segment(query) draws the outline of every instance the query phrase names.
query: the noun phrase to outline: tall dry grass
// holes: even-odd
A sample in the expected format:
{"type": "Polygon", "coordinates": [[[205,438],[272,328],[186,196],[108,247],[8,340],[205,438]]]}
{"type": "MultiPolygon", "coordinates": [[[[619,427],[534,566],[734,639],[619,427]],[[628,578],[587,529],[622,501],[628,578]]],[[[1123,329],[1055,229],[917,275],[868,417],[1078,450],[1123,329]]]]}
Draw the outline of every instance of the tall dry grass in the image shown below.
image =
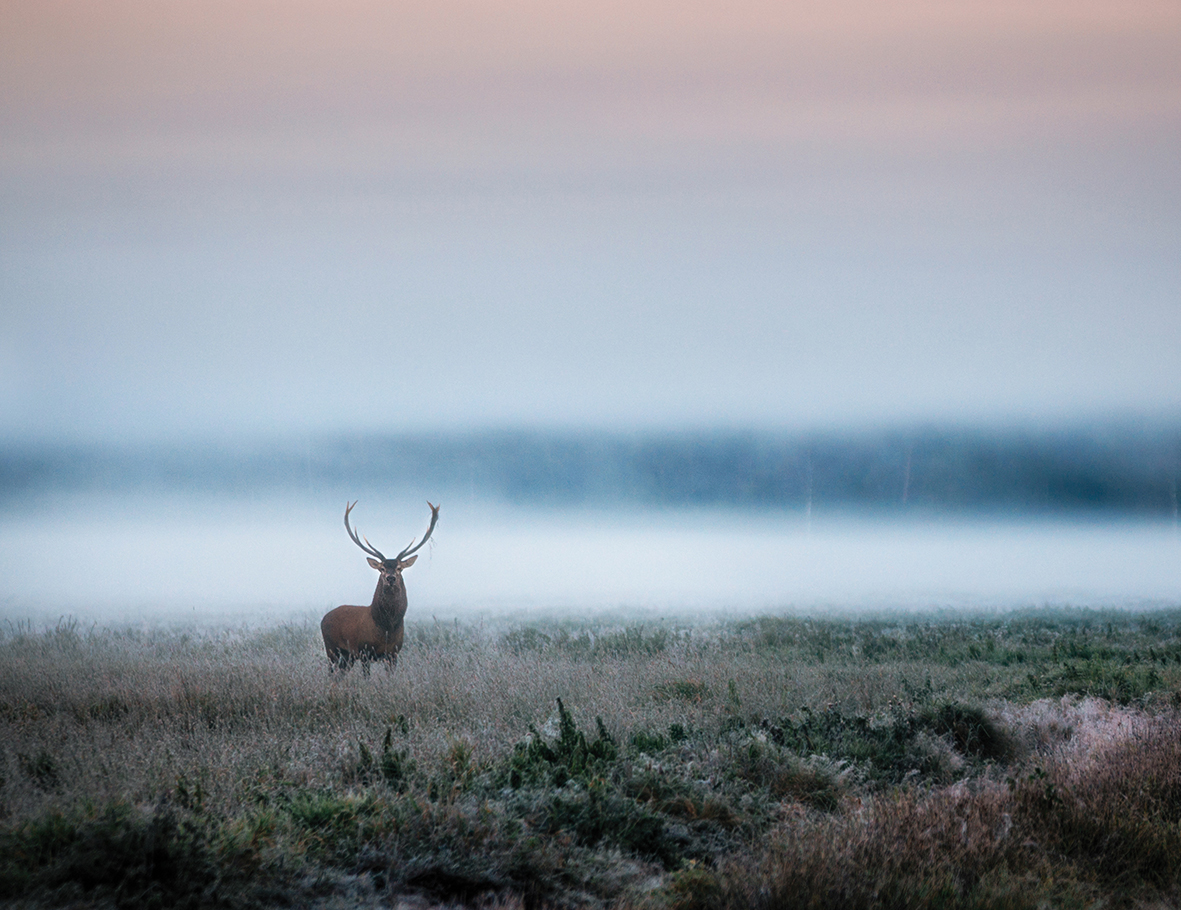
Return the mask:
{"type": "MultiPolygon", "coordinates": [[[[380,664],[370,673],[329,674],[316,631],[302,626],[203,633],[91,629],[68,623],[43,633],[15,633],[0,642],[0,721],[4,729],[3,761],[7,767],[3,810],[10,818],[87,797],[145,799],[168,789],[178,776],[200,777],[209,796],[231,808],[242,780],[277,773],[313,786],[339,781],[341,764],[402,717],[410,727],[407,745],[424,765],[445,762],[455,741],[468,743],[477,762],[503,756],[535,727],[554,722],[557,697],[584,721],[600,716],[608,728],[622,736],[635,729],[664,730],[672,723],[715,733],[730,717],[778,717],[806,706],[818,709],[834,704],[871,712],[897,696],[906,680],[929,680],[941,693],[971,692],[976,671],[903,662],[879,666],[786,664],[707,629],[623,642],[614,649],[521,649],[506,644],[500,631],[432,625],[412,628],[410,640],[393,673],[380,664]],[[59,769],[54,788],[38,786],[18,771],[16,757],[49,753],[59,769]]],[[[623,632],[607,629],[599,641],[623,632]]]]}
{"type": "Polygon", "coordinates": [[[1014,765],[944,787],[906,789],[869,796],[850,795],[839,813],[792,812],[773,832],[763,855],[736,857],[714,872],[690,868],[667,884],[668,902],[681,908],[966,907],[1125,906],[1176,902],[1181,892],[1181,717],[1173,709],[1154,715],[1093,700],[1061,699],[1005,709],[1012,730],[1036,738],[1039,747],[1014,765]]]}
{"type": "Polygon", "coordinates": [[[263,879],[289,902],[385,900],[412,893],[425,900],[600,906],[615,903],[689,907],[782,906],[1026,906],[1176,898],[1179,875],[1181,620],[1072,614],[979,620],[923,618],[828,621],[770,617],[748,622],[637,624],[558,622],[477,626],[413,625],[396,669],[330,674],[313,626],[215,631],[92,629],[67,622],[48,630],[9,628],[0,639],[0,840],[23,859],[6,873],[45,906],[85,898],[130,906],[207,901],[268,906],[244,881],[263,879]],[[134,859],[145,842],[171,845],[147,868],[134,859]],[[117,870],[106,877],[83,871],[89,862],[117,870]],[[125,844],[114,858],[102,842],[125,844]]]}

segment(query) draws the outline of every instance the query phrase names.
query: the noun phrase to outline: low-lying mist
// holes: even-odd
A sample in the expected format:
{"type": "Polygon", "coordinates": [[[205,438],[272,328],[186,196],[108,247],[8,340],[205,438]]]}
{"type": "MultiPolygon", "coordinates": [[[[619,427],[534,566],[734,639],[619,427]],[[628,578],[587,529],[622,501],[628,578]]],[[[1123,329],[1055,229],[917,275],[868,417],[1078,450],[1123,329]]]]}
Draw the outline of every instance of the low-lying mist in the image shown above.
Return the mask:
{"type": "Polygon", "coordinates": [[[429,499],[443,508],[431,546],[407,574],[411,622],[444,617],[567,611],[673,612],[1026,606],[1040,603],[1137,604],[1181,601],[1181,536],[1177,529],[1177,479],[1181,466],[1181,432],[1167,428],[1131,431],[1112,427],[1082,433],[889,432],[800,437],[748,434],[615,435],[499,432],[111,448],[53,445],[0,448],[0,614],[9,621],[74,615],[95,619],[222,620],[314,616],[339,603],[369,603],[376,577],[341,524],[345,500],[360,499],[353,522],[381,550],[393,554],[426,529],[429,499]]]}
{"type": "MultiPolygon", "coordinates": [[[[744,512],[729,510],[555,509],[492,505],[461,498],[443,500],[440,522],[430,545],[406,574],[410,602],[409,621],[539,612],[634,612],[637,618],[698,611],[748,612],[772,609],[910,609],[1021,606],[1046,603],[1121,605],[1181,601],[1181,537],[1171,522],[887,517],[854,513],[744,512]]],[[[0,572],[4,580],[2,611],[6,619],[52,619],[66,613],[94,620],[236,621],[316,615],[339,603],[369,603],[377,576],[344,532],[342,500],[325,497],[92,496],[55,499],[36,509],[10,509],[0,517],[0,572]]],[[[426,503],[371,495],[361,501],[351,516],[361,532],[386,553],[396,552],[425,531],[429,515],[426,503]]]]}

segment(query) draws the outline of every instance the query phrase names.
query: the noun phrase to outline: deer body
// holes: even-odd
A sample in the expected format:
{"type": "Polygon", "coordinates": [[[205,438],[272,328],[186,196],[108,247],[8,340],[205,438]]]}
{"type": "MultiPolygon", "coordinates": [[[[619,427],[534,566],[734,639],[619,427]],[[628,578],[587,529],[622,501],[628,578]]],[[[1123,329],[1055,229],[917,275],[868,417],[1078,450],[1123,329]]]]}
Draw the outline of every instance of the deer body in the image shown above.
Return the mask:
{"type": "Polygon", "coordinates": [[[354,503],[345,508],[345,526],[354,542],[369,554],[368,563],[381,573],[370,606],[341,605],[324,616],[321,626],[326,652],[332,668],[346,669],[357,659],[367,666],[373,660],[387,660],[392,667],[404,642],[404,618],[407,607],[407,597],[401,571],[416,562],[417,555],[411,555],[427,542],[438,519],[438,507],[428,503],[432,511],[430,526],[420,543],[414,547],[414,542],[393,559],[387,559],[366,540],[363,544],[349,524],[348,518],[354,503]]]}
{"type": "Polygon", "coordinates": [[[381,659],[395,661],[404,639],[404,617],[407,604],[403,585],[400,598],[391,598],[385,595],[386,581],[384,576],[379,582],[371,606],[342,605],[327,613],[320,624],[328,657],[334,666],[347,667],[355,659],[366,661],[381,659]]]}

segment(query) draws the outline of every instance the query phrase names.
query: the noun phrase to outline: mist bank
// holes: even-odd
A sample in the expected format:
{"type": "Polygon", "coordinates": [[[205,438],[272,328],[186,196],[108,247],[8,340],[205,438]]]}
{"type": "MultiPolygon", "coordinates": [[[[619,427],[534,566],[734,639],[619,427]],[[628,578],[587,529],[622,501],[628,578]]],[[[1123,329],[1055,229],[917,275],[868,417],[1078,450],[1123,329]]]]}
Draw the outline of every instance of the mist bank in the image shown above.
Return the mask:
{"type": "Polygon", "coordinates": [[[392,496],[443,496],[527,506],[588,507],[730,508],[740,510],[807,510],[822,506],[892,512],[1019,515],[1088,513],[1176,519],[1181,468],[1181,424],[1130,427],[1116,424],[1082,429],[1001,431],[931,428],[800,434],[759,432],[608,433],[511,430],[227,440],[164,444],[11,444],[0,447],[0,496],[10,501],[49,493],[104,492],[252,494],[297,493],[355,495],[376,490],[392,496]]]}

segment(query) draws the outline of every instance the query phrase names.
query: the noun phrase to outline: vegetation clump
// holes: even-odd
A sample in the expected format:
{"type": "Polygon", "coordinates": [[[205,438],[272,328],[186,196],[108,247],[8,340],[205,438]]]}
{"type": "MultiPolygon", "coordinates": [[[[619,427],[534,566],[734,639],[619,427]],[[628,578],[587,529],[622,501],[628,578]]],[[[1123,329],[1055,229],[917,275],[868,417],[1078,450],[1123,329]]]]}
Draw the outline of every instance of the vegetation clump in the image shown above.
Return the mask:
{"type": "Polygon", "coordinates": [[[548,778],[555,787],[563,787],[571,778],[586,782],[590,776],[605,769],[618,755],[617,745],[605,728],[601,717],[596,718],[597,735],[595,741],[589,741],[584,733],[578,729],[570,713],[558,697],[558,737],[549,744],[532,725],[528,742],[517,743],[509,763],[508,779],[510,787],[517,789],[526,781],[535,782],[540,778],[548,778]]]}
{"type": "Polygon", "coordinates": [[[0,897],[11,899],[38,894],[47,905],[71,903],[83,896],[127,908],[188,907],[233,904],[255,897],[247,879],[257,863],[250,853],[225,844],[214,844],[211,829],[201,818],[178,812],[163,804],[146,811],[122,802],[111,802],[95,813],[76,812],[69,815],[51,811],[17,824],[0,833],[0,897]]]}
{"type": "Polygon", "coordinates": [[[69,621],[42,633],[24,626],[0,634],[0,899],[28,906],[225,907],[393,903],[402,898],[455,905],[720,908],[757,906],[946,907],[1145,904],[1173,900],[1181,881],[1181,613],[1062,610],[983,616],[864,617],[847,620],[776,616],[728,622],[630,624],[542,622],[496,630],[443,623],[411,628],[395,673],[329,675],[313,627],[215,632],[83,629],[69,621]]]}

